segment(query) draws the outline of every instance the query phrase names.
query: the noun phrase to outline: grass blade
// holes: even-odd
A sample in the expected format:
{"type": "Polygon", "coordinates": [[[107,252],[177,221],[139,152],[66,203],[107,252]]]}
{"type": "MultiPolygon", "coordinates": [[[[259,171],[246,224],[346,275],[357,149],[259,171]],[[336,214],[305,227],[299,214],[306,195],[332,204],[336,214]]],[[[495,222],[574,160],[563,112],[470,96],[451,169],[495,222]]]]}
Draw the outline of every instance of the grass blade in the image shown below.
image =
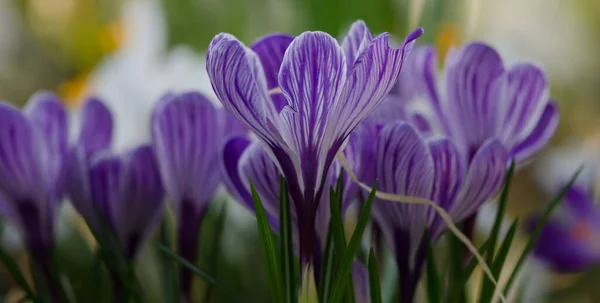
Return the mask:
{"type": "MultiPolygon", "coordinates": [[[[513,239],[516,232],[516,228],[518,223],[518,219],[515,219],[511,225],[497,254],[494,260],[491,264],[491,270],[494,278],[498,279],[500,275],[509,251],[513,239]]],[[[489,279],[484,279],[481,289],[480,298],[480,302],[489,302],[493,299],[494,291],[494,286],[489,279]]]]}
{"type": "Polygon", "coordinates": [[[335,264],[334,256],[333,237],[332,232],[330,227],[328,232],[327,237],[325,248],[325,253],[323,259],[323,264],[321,268],[320,279],[318,289],[319,301],[324,303],[329,296],[331,289],[332,282],[335,264]]]}
{"type": "MultiPolygon", "coordinates": [[[[208,259],[210,262],[210,272],[213,276],[217,277],[217,272],[219,263],[219,259],[221,246],[222,232],[224,228],[226,210],[228,205],[224,202],[219,211],[216,223],[216,231],[213,236],[210,253],[208,259]]],[[[211,297],[213,288],[208,285],[202,301],[207,303],[210,302],[211,297]]]]}
{"type": "MultiPolygon", "coordinates": [[[[445,301],[450,302],[458,296],[460,291],[461,291],[462,287],[468,280],[472,274],[475,268],[477,267],[478,263],[477,259],[472,258],[462,272],[462,280],[454,280],[450,281],[450,285],[448,289],[447,300],[445,301]]],[[[488,240],[480,246],[479,250],[479,254],[482,255],[487,252],[489,245],[488,240]]]]}
{"type": "MultiPolygon", "coordinates": [[[[162,272],[163,296],[163,302],[168,303],[175,303],[179,302],[178,280],[178,276],[172,259],[163,254],[160,254],[161,258],[162,272]]],[[[161,246],[171,248],[173,243],[171,237],[170,231],[171,231],[169,222],[168,213],[166,213],[160,227],[160,240],[161,246]]]]}
{"type": "Polygon", "coordinates": [[[382,303],[381,285],[379,276],[378,267],[373,249],[371,247],[368,259],[369,282],[371,301],[371,303],[382,303]]]}
{"type": "Polygon", "coordinates": [[[496,246],[501,226],[502,226],[504,214],[505,212],[508,199],[508,195],[510,191],[510,187],[513,175],[514,174],[515,162],[511,160],[511,164],[506,176],[502,191],[500,197],[498,206],[498,210],[496,216],[489,239],[489,244],[491,249],[487,251],[486,261],[488,265],[493,263],[496,246]]]}
{"type": "Polygon", "coordinates": [[[552,199],[545,211],[542,217],[536,225],[535,229],[531,235],[529,241],[528,241],[515,266],[504,289],[504,294],[507,295],[510,290],[513,283],[518,273],[526,258],[539,238],[543,228],[547,222],[551,214],[555,208],[563,198],[581,172],[584,167],[579,167],[565,187],[563,187],[559,193],[552,199]]]}
{"type": "Polygon", "coordinates": [[[280,214],[281,260],[282,277],[284,282],[284,288],[285,302],[292,303],[296,303],[296,277],[294,269],[294,256],[292,238],[292,225],[290,211],[290,205],[286,182],[283,176],[280,179],[280,214]]]}
{"type": "Polygon", "coordinates": [[[220,290],[225,294],[229,296],[234,302],[244,302],[241,297],[234,292],[230,287],[222,283],[216,279],[208,273],[190,262],[181,257],[171,249],[160,244],[160,248],[162,252],[171,258],[187,268],[192,272],[200,277],[220,290]]]}
{"type": "MultiPolygon", "coordinates": [[[[365,229],[370,217],[372,203],[374,199],[378,182],[377,179],[360,214],[356,227],[345,252],[341,260],[339,269],[336,273],[337,277],[346,277],[350,276],[353,261],[365,229]]],[[[339,302],[344,292],[346,279],[337,279],[334,283],[331,296],[329,302],[339,302]]]]}
{"type": "Polygon", "coordinates": [[[3,263],[7,270],[14,279],[19,286],[32,301],[37,302],[38,298],[31,288],[28,284],[25,278],[19,268],[17,264],[12,258],[4,249],[0,247],[0,261],[3,263]]]}
{"type": "Polygon", "coordinates": [[[269,224],[266,213],[259,196],[253,184],[250,179],[251,192],[254,204],[257,221],[262,247],[269,285],[273,294],[274,302],[284,302],[284,300],[281,280],[281,272],[279,265],[278,254],[273,233],[269,224]]]}
{"type": "Polygon", "coordinates": [[[438,275],[438,271],[436,266],[435,259],[429,233],[429,231],[425,229],[425,234],[424,243],[426,246],[426,254],[427,262],[426,266],[427,274],[427,290],[428,294],[429,302],[434,303],[442,303],[441,294],[441,286],[440,279],[438,275]]]}

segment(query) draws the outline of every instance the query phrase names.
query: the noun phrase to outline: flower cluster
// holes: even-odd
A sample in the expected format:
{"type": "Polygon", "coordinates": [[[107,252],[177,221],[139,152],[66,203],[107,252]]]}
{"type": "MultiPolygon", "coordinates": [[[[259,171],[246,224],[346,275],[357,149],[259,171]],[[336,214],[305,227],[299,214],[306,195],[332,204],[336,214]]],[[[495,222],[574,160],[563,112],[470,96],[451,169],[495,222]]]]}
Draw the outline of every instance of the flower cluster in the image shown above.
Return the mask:
{"type": "MultiPolygon", "coordinates": [[[[47,93],[35,95],[23,111],[0,102],[0,211],[19,225],[32,256],[47,273],[46,278],[53,281],[46,256],[53,254],[54,223],[59,202],[66,196],[86,222],[101,246],[115,237],[127,262],[133,262],[143,243],[162,218],[167,200],[177,219],[177,249],[182,258],[193,262],[197,254],[199,226],[220,184],[251,211],[255,211],[250,187],[257,189],[272,230],[280,231],[280,175],[285,179],[289,193],[293,248],[303,269],[314,268],[315,280],[319,280],[331,217],[329,189],[339,181],[343,184],[342,216],[366,194],[344,171],[336,155],[343,152],[355,177],[369,185],[378,180],[378,192],[424,198],[442,207],[457,224],[476,214],[481,205],[494,197],[502,186],[511,160],[521,166],[547,143],[557,126],[558,109],[548,96],[548,84],[542,69],[526,63],[506,68],[497,52],[487,44],[471,43],[451,52],[446,59],[444,78],[438,82],[435,51],[430,47],[412,47],[423,31],[417,28],[401,43],[391,42],[388,33],[374,36],[362,21],[355,22],[340,42],[324,32],[306,32],[296,36],[270,34],[247,46],[229,34],[218,34],[208,46],[206,70],[222,109],[198,92],[165,94],[155,105],[149,120],[150,140],[119,155],[112,149],[113,123],[111,111],[99,99],[91,98],[82,106],[79,137],[70,139],[67,111],[56,96],[47,93]]],[[[412,302],[425,260],[425,228],[436,241],[448,227],[430,206],[403,203],[377,198],[373,204],[373,219],[394,254],[400,277],[402,302],[412,302]]],[[[352,268],[356,301],[369,302],[366,268],[357,260],[352,268]]],[[[180,277],[182,300],[191,302],[192,272],[181,269],[180,277]]]]}

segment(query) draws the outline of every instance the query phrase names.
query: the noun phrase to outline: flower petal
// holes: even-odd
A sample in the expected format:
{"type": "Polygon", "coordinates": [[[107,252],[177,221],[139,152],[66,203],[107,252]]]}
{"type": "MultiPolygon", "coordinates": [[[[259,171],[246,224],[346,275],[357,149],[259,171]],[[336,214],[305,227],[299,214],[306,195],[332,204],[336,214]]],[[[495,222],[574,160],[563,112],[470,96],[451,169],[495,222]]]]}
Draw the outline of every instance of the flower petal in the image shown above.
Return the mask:
{"type": "Polygon", "coordinates": [[[325,171],[331,163],[332,159],[327,163],[325,157],[332,146],[325,143],[327,139],[325,131],[327,118],[340,95],[346,76],[346,68],[343,50],[330,35],[320,32],[305,32],[296,38],[290,45],[285,55],[279,76],[279,81],[282,92],[289,102],[289,106],[281,112],[282,118],[287,128],[285,135],[286,141],[297,152],[302,164],[302,169],[297,174],[300,178],[301,189],[319,190],[322,184],[325,171]]]}
{"type": "Polygon", "coordinates": [[[366,266],[357,261],[355,261],[352,266],[352,275],[353,287],[355,298],[355,303],[371,303],[370,292],[369,273],[366,266]]]}
{"type": "MultiPolygon", "coordinates": [[[[259,58],[264,71],[268,89],[271,90],[279,87],[278,76],[285,52],[291,42],[293,41],[294,37],[290,35],[282,34],[270,34],[256,41],[252,44],[251,48],[259,58]]],[[[272,97],[273,101],[278,112],[288,103],[284,96],[281,94],[273,94],[272,97]]]]}
{"type": "Polygon", "coordinates": [[[541,116],[548,101],[548,82],[544,73],[541,69],[531,64],[520,64],[511,68],[507,73],[507,91],[506,102],[501,102],[501,110],[504,118],[500,120],[502,133],[501,138],[510,151],[520,140],[522,140],[536,127],[541,116]]]}
{"type": "Polygon", "coordinates": [[[522,162],[528,159],[534,155],[547,144],[552,137],[559,123],[559,112],[557,104],[554,102],[549,102],[546,106],[537,124],[527,137],[522,140],[511,152],[517,162],[522,162]]]}
{"type": "Polygon", "coordinates": [[[246,47],[234,37],[228,34],[219,34],[213,40],[209,46],[207,53],[207,71],[216,95],[226,109],[236,118],[244,123],[271,146],[277,146],[283,143],[275,126],[279,123],[277,111],[268,93],[267,81],[258,55],[246,47]]]}
{"type": "Polygon", "coordinates": [[[89,171],[90,191],[94,205],[101,213],[112,228],[116,228],[116,214],[118,210],[119,204],[120,183],[124,167],[122,160],[118,157],[105,155],[97,159],[91,166],[89,171]]]}
{"type": "Polygon", "coordinates": [[[507,169],[506,165],[508,161],[508,154],[504,146],[496,139],[488,139],[475,154],[469,166],[463,187],[455,203],[450,209],[450,214],[453,219],[458,222],[475,213],[481,205],[493,197],[500,189],[504,181],[507,169]]]}
{"type": "Polygon", "coordinates": [[[110,110],[106,106],[99,98],[92,97],[87,100],[82,109],[82,120],[81,131],[79,137],[79,143],[83,145],[87,155],[109,148],[112,140],[113,126],[113,121],[110,110]]]}
{"type": "Polygon", "coordinates": [[[481,43],[469,43],[447,61],[446,73],[447,104],[445,110],[452,114],[448,122],[453,127],[451,133],[453,137],[461,140],[471,157],[486,139],[495,136],[499,119],[496,106],[502,101],[502,90],[505,84],[503,76],[504,72],[503,62],[498,53],[488,45],[481,43]]]}
{"type": "MultiPolygon", "coordinates": [[[[427,198],[431,196],[433,188],[434,172],[434,162],[425,142],[418,134],[416,129],[409,124],[401,122],[387,123],[381,131],[378,138],[375,161],[376,175],[379,180],[379,188],[382,192],[427,198]]],[[[411,249],[416,249],[421,241],[424,228],[431,222],[430,207],[425,205],[419,205],[387,201],[381,201],[373,204],[373,213],[375,218],[379,223],[384,231],[395,233],[400,231],[410,236],[409,243],[411,249]]],[[[386,235],[388,241],[394,241],[395,237],[393,234],[386,235]]]]}
{"type": "MultiPolygon", "coordinates": [[[[447,211],[454,203],[461,189],[466,172],[466,165],[464,155],[460,153],[457,147],[449,139],[440,139],[429,142],[429,148],[432,155],[435,171],[434,181],[431,199],[447,211]]],[[[430,230],[431,234],[435,234],[442,223],[439,219],[434,226],[430,230]]],[[[433,209],[431,211],[433,215],[433,209]]]]}
{"type": "Polygon", "coordinates": [[[43,136],[48,152],[48,159],[47,166],[48,180],[52,181],[52,190],[56,190],[57,195],[63,190],[57,187],[60,185],[64,177],[62,167],[67,152],[68,132],[68,125],[66,112],[59,98],[53,94],[44,92],[38,93],[32,96],[25,108],[25,112],[31,122],[43,136]]]}
{"type": "Polygon", "coordinates": [[[199,93],[191,92],[165,98],[155,107],[152,117],[152,131],[153,145],[162,179],[169,199],[179,215],[178,205],[185,199],[193,202],[199,212],[203,210],[211,200],[220,182],[219,166],[219,154],[224,134],[222,129],[215,128],[215,125],[219,125],[219,116],[218,111],[209,100],[199,93]]]}
{"type": "MultiPolygon", "coordinates": [[[[258,141],[254,141],[245,149],[239,160],[238,173],[245,188],[249,191],[250,187],[249,180],[252,182],[262,202],[272,227],[277,230],[279,227],[279,223],[280,177],[279,169],[270,156],[268,155],[262,142],[258,141]]],[[[291,206],[292,221],[296,217],[294,208],[291,206]]],[[[254,210],[253,203],[251,209],[254,210]]]]}
{"type": "Polygon", "coordinates": [[[85,149],[82,145],[78,145],[69,150],[66,162],[66,176],[65,181],[66,191],[70,201],[73,206],[93,230],[98,230],[101,226],[99,220],[98,222],[96,207],[93,200],[90,187],[89,172],[89,159],[86,155],[85,149]]]}
{"type": "Polygon", "coordinates": [[[353,67],[361,52],[365,50],[370,42],[373,38],[372,34],[367,26],[364,21],[358,20],[352,24],[342,43],[342,45],[346,59],[347,67],[347,71],[350,71],[353,67]]]}
{"type": "Polygon", "coordinates": [[[144,240],[158,223],[162,214],[164,207],[164,192],[153,150],[148,144],[135,149],[125,158],[122,178],[120,199],[115,216],[115,230],[127,255],[133,257],[144,240]]]}
{"type": "Polygon", "coordinates": [[[4,201],[9,204],[18,200],[32,200],[38,203],[45,201],[50,181],[46,179],[49,175],[46,170],[47,156],[46,147],[42,140],[41,135],[28,119],[15,107],[6,103],[0,103],[0,188],[3,192],[5,196],[14,201],[4,201]]]}
{"type": "Polygon", "coordinates": [[[222,168],[223,182],[228,192],[236,198],[240,202],[244,204],[244,206],[253,211],[254,209],[251,194],[238,170],[239,165],[239,161],[242,155],[251,143],[251,140],[246,137],[240,137],[232,137],[224,144],[221,162],[222,168]]]}
{"type": "MultiPolygon", "coordinates": [[[[404,61],[408,55],[416,39],[423,33],[419,28],[408,36],[400,49],[394,49],[388,46],[388,34],[383,34],[372,40],[365,51],[361,54],[352,70],[348,74],[348,79],[345,84],[341,96],[334,109],[329,115],[325,137],[332,142],[326,145],[335,147],[346,139],[350,132],[369,114],[380,104],[397,81],[404,61]]],[[[337,151],[334,147],[332,155],[327,155],[333,157],[337,151]]]]}

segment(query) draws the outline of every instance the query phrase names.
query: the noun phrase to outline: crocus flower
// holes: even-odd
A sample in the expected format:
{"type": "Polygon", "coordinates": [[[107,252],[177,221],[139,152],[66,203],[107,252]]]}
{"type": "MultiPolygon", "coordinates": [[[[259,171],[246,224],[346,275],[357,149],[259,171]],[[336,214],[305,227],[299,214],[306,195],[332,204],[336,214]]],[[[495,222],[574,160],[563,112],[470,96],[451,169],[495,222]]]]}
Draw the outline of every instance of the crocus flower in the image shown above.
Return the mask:
{"type": "Polygon", "coordinates": [[[35,265],[40,269],[52,291],[58,290],[51,277],[48,257],[53,254],[55,217],[58,204],[62,196],[63,166],[67,149],[68,134],[66,113],[57,97],[49,93],[38,93],[31,98],[23,111],[5,102],[0,103],[0,199],[3,203],[3,214],[17,224],[35,265]]]}
{"type": "MultiPolygon", "coordinates": [[[[472,210],[463,208],[470,205],[479,205],[494,195],[501,185],[504,177],[507,154],[503,146],[497,141],[487,144],[478,151],[469,165],[466,156],[453,141],[446,138],[426,140],[413,125],[399,120],[382,124],[376,139],[375,164],[376,176],[379,180],[379,190],[383,192],[429,199],[442,207],[451,215],[453,220],[458,221],[472,210]],[[467,202],[459,205],[458,201],[467,202]]],[[[426,205],[409,204],[380,200],[373,203],[373,215],[387,242],[394,251],[401,283],[401,302],[412,302],[424,260],[423,231],[428,228],[433,240],[440,235],[445,226],[432,208],[426,205]]]]}
{"type": "Polygon", "coordinates": [[[72,201],[97,235],[102,237],[106,231],[102,228],[110,227],[118,240],[126,258],[133,260],[145,239],[157,224],[162,213],[163,208],[164,193],[154,153],[150,145],[144,145],[134,149],[123,157],[105,154],[88,159],[81,148],[71,160],[79,162],[73,165],[69,180],[73,189],[77,188],[76,193],[72,195],[72,201]]]}
{"type": "Polygon", "coordinates": [[[273,35],[258,41],[249,48],[230,34],[219,34],[212,40],[207,53],[207,70],[217,97],[228,111],[245,124],[264,142],[267,151],[287,181],[298,219],[299,245],[300,260],[304,268],[312,264],[318,237],[314,228],[317,210],[325,190],[327,176],[335,156],[351,132],[381,101],[396,81],[403,62],[417,37],[422,33],[421,28],[410,34],[399,49],[388,47],[388,33],[373,38],[363,22],[354,24],[341,45],[331,36],[322,32],[305,32],[292,40],[273,35]],[[281,104],[272,98],[280,92],[284,98],[281,104]]]}
{"type": "MultiPolygon", "coordinates": [[[[232,195],[250,211],[255,211],[250,188],[250,180],[254,186],[261,200],[271,226],[275,231],[279,231],[280,199],[280,173],[276,164],[269,155],[263,142],[239,136],[229,139],[224,146],[221,161],[225,184],[232,195]]],[[[329,194],[322,196],[316,216],[314,229],[318,239],[314,252],[315,280],[319,279],[321,259],[324,252],[324,247],[330,219],[329,194]]],[[[360,162],[360,150],[365,149],[370,149],[371,146],[360,141],[363,137],[357,136],[353,133],[344,152],[349,160],[353,170],[357,172],[361,179],[371,178],[362,174],[371,171],[361,167],[371,165],[371,163],[360,162]]],[[[369,297],[368,286],[368,280],[366,270],[361,264],[356,263],[353,268],[353,276],[356,286],[355,290],[357,302],[364,302],[369,297]]],[[[354,184],[350,184],[351,180],[347,182],[345,177],[344,184],[352,185],[348,188],[344,187],[344,198],[341,211],[343,216],[353,201],[358,197],[359,188],[354,184]]],[[[296,209],[292,207],[290,213],[292,224],[292,235],[294,248],[297,254],[299,236],[297,226],[298,217],[296,209]]],[[[327,187],[335,183],[340,171],[332,169],[329,173],[326,183],[327,187]]],[[[332,166],[339,167],[339,163],[332,166]]]]}
{"type": "Polygon", "coordinates": [[[510,157],[520,164],[532,157],[547,144],[558,124],[559,113],[556,103],[549,99],[549,84],[543,71],[537,66],[527,63],[522,63],[506,68],[498,53],[490,46],[477,42],[472,42],[459,49],[450,52],[445,63],[445,77],[439,84],[436,80],[436,70],[437,60],[435,49],[428,47],[419,47],[415,49],[399,85],[409,99],[420,99],[430,107],[430,122],[435,129],[434,134],[443,134],[453,139],[459,148],[466,152],[469,162],[481,147],[492,141],[498,141],[507,149],[510,157]]]}
{"type": "MultiPolygon", "coordinates": [[[[198,241],[198,230],[202,219],[221,181],[219,170],[219,153],[224,140],[230,135],[247,132],[244,126],[222,109],[216,107],[200,93],[190,92],[188,93],[168,95],[158,102],[153,112],[151,122],[153,145],[157,157],[159,170],[166,192],[167,198],[171,203],[172,208],[178,219],[178,238],[179,252],[184,258],[193,262],[196,256],[198,241]]],[[[191,289],[191,272],[182,269],[180,279],[184,298],[189,301],[191,289]]]]}

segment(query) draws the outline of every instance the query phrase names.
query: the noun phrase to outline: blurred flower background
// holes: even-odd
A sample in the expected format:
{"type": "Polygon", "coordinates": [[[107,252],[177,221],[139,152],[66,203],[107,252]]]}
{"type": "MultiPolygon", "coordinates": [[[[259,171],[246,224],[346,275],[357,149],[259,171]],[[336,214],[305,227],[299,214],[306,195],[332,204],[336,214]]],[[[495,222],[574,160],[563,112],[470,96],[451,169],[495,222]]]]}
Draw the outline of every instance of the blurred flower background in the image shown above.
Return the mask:
{"type": "MultiPolygon", "coordinates": [[[[339,37],[355,19],[363,19],[374,33],[388,31],[400,39],[417,26],[423,27],[426,33],[418,42],[436,44],[441,54],[472,39],[492,44],[509,64],[516,61],[534,61],[546,70],[551,86],[551,94],[561,108],[561,122],[550,147],[537,158],[519,171],[513,184],[509,204],[509,216],[525,218],[540,211],[553,193],[546,188],[553,182],[564,182],[581,163],[588,163],[586,171],[595,178],[596,160],[600,159],[600,128],[596,122],[600,109],[600,3],[594,0],[464,0],[454,1],[432,0],[249,0],[0,0],[0,98],[21,105],[37,90],[57,91],[74,114],[88,95],[102,97],[112,111],[115,121],[114,149],[121,151],[149,140],[150,111],[164,93],[199,90],[217,103],[205,70],[205,51],[212,38],[220,32],[229,32],[248,44],[268,32],[300,33],[307,30],[323,30],[339,37]]],[[[264,302],[269,300],[257,232],[252,215],[221,191],[211,205],[204,221],[200,241],[199,263],[248,298],[248,302],[264,302]]],[[[600,268],[594,265],[600,262],[600,224],[591,224],[580,239],[594,242],[591,261],[575,273],[556,270],[544,257],[530,259],[523,286],[524,302],[599,302],[600,268]]],[[[59,260],[69,275],[85,283],[86,273],[95,267],[89,247],[93,241],[84,224],[68,204],[63,204],[58,235],[59,260]]],[[[149,245],[142,250],[136,269],[144,275],[141,280],[154,302],[161,302],[160,286],[161,278],[156,267],[156,249],[149,245]]],[[[0,273],[0,293],[10,302],[15,302],[22,296],[8,274],[3,269],[0,273]]],[[[1,244],[9,248],[11,252],[25,256],[13,226],[4,224],[1,244]]],[[[196,281],[199,299],[227,302],[218,292],[205,291],[204,282],[196,281]]],[[[494,209],[493,203],[479,216],[479,233],[486,233],[492,220],[494,209]]],[[[518,236],[524,246],[527,230],[523,229],[518,236]]]]}

